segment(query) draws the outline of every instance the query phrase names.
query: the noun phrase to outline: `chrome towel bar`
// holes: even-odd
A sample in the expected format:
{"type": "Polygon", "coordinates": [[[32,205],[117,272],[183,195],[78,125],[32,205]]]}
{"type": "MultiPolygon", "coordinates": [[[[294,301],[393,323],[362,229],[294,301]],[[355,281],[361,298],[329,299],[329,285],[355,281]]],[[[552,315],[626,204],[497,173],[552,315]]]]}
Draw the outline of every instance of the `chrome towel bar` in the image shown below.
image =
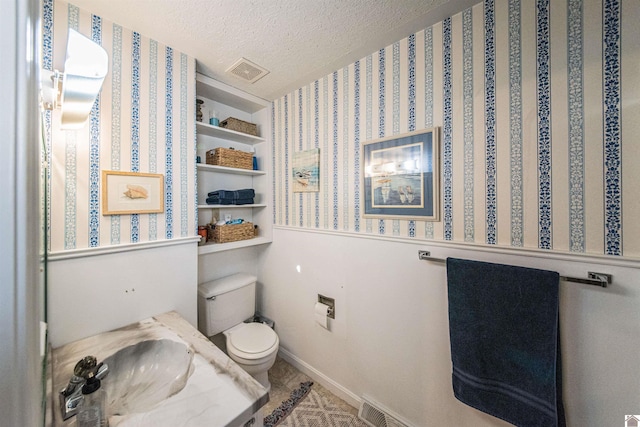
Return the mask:
{"type": "MultiPolygon", "coordinates": [[[[563,281],[598,286],[605,288],[612,283],[612,275],[610,274],[594,272],[588,272],[588,278],[580,278],[564,276],[560,276],[560,280],[563,281]]],[[[432,257],[430,251],[418,250],[418,257],[420,260],[424,260],[441,263],[446,263],[446,259],[442,258],[432,257]]]]}

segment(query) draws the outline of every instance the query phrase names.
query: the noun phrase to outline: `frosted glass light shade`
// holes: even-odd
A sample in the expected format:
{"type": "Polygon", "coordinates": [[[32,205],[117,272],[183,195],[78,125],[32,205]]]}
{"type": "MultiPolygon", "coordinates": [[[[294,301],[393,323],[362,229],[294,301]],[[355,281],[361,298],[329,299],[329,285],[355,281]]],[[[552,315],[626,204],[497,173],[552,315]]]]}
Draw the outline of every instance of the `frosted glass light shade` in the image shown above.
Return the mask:
{"type": "Polygon", "coordinates": [[[61,118],[61,129],[78,129],[83,127],[91,111],[94,102],[101,89],[105,77],[108,71],[108,54],[101,46],[73,29],[69,29],[65,64],[60,101],[62,113],[61,118]]]}

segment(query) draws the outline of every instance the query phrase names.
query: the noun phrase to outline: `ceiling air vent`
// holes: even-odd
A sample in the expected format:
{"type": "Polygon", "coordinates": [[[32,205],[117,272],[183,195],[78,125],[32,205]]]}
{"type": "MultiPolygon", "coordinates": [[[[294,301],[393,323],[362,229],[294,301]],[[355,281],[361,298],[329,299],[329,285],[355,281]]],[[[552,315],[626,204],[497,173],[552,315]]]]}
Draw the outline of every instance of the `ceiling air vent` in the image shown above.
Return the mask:
{"type": "Polygon", "coordinates": [[[255,82],[269,73],[269,71],[248,60],[244,58],[241,58],[225,71],[228,73],[235,76],[247,82],[251,83],[255,83],[255,82]]]}

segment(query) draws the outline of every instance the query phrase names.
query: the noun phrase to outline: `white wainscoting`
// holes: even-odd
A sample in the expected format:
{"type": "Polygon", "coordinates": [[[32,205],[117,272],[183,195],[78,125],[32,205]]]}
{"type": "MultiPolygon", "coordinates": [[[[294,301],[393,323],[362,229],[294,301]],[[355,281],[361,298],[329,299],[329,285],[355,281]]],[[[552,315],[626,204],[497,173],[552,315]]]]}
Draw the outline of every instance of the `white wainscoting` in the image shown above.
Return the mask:
{"type": "Polygon", "coordinates": [[[53,256],[48,262],[48,301],[49,341],[54,348],[79,339],[110,330],[168,311],[175,310],[197,328],[197,243],[195,238],[185,238],[178,241],[159,242],[155,244],[129,245],[115,252],[105,248],[83,251],[75,256],[68,254],[53,256]]]}
{"type": "Polygon", "coordinates": [[[640,387],[637,370],[640,345],[640,265],[638,261],[611,259],[610,264],[605,257],[566,255],[535,250],[502,250],[486,247],[374,238],[319,231],[275,227],[273,243],[261,253],[259,267],[259,311],[273,320],[280,339],[281,353],[316,380],[349,401],[365,395],[417,426],[456,425],[491,427],[506,426],[504,422],[464,405],[455,399],[452,392],[446,271],[444,264],[418,260],[418,250],[429,250],[438,258],[454,257],[553,270],[567,276],[586,277],[588,270],[612,274],[614,282],[607,288],[564,282],[560,284],[560,306],[564,397],[568,426],[599,426],[621,424],[624,415],[636,408],[640,387]],[[336,314],[327,331],[314,322],[314,307],[318,293],[335,299],[336,314]]]}

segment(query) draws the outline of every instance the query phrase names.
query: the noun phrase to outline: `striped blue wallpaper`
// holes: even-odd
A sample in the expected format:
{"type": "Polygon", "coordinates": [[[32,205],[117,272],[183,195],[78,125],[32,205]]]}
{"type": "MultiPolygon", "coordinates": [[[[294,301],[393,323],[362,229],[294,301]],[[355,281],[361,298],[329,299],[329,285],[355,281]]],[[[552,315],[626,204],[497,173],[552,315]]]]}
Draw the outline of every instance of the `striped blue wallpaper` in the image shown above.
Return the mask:
{"type": "Polygon", "coordinates": [[[538,135],[538,178],[539,200],[539,247],[543,249],[552,249],[552,198],[551,129],[552,122],[551,109],[550,43],[550,9],[549,0],[537,0],[536,6],[537,10],[537,100],[538,135]]]}
{"type": "MultiPolygon", "coordinates": [[[[41,62],[43,70],[53,71],[53,8],[53,0],[43,0],[42,17],[42,27],[41,62]]],[[[46,110],[43,114],[43,122],[45,137],[44,158],[48,160],[51,159],[51,111],[46,110]]],[[[46,221],[44,233],[46,233],[47,250],[51,250],[51,238],[50,234],[51,226],[51,209],[46,209],[45,217],[46,221]]],[[[47,186],[44,197],[49,201],[51,200],[51,187],[49,184],[51,181],[51,167],[46,169],[46,178],[47,186]]],[[[49,205],[43,201],[42,206],[49,205]]]]}
{"type": "Polygon", "coordinates": [[[582,0],[569,0],[568,5],[567,27],[568,67],[567,71],[568,79],[568,111],[569,163],[570,215],[569,221],[570,227],[570,250],[577,252],[583,252],[585,247],[584,182],[584,130],[583,69],[583,9],[582,0]]]}
{"type": "Polygon", "coordinates": [[[637,0],[562,0],[556,1],[488,0],[359,60],[277,100],[273,106],[274,172],[274,224],[405,238],[533,248],[564,252],[640,257],[640,228],[632,218],[640,205],[640,193],[632,189],[640,177],[640,152],[632,146],[640,126],[636,124],[640,77],[636,70],[640,33],[634,17],[637,0]],[[411,220],[362,219],[362,162],[360,144],[371,139],[437,126],[441,133],[441,221],[435,223],[411,220]],[[290,145],[287,136],[311,129],[314,146],[321,148],[321,191],[313,197],[294,196],[287,184],[289,161],[294,152],[313,145],[290,145]],[[288,212],[295,204],[299,218],[289,222],[288,212]]]}
{"type": "Polygon", "coordinates": [[[495,5],[493,0],[487,0],[484,5],[485,30],[484,47],[484,65],[485,87],[484,93],[485,105],[484,111],[485,123],[485,135],[486,193],[485,197],[486,203],[486,244],[496,245],[497,241],[497,180],[496,157],[497,153],[496,146],[496,88],[495,29],[495,5]]]}
{"type": "MultiPolygon", "coordinates": [[[[622,165],[621,150],[621,121],[622,107],[620,50],[621,40],[621,0],[604,0],[603,9],[603,57],[604,123],[605,181],[606,185],[605,198],[606,220],[606,253],[610,255],[620,255],[622,250],[621,219],[621,207],[622,203],[621,192],[621,169],[622,165]]],[[[638,43],[638,39],[632,39],[631,43],[638,43]]],[[[631,7],[638,7],[637,3],[631,7]]]]}
{"type": "MultiPolygon", "coordinates": [[[[131,85],[132,85],[131,94],[131,172],[140,172],[140,160],[139,156],[140,134],[139,130],[140,126],[140,116],[139,112],[140,108],[140,34],[135,31],[132,35],[132,72],[131,85]]],[[[131,214],[131,243],[139,242],[140,236],[139,226],[140,218],[140,214],[131,214]]]]}
{"type": "Polygon", "coordinates": [[[451,18],[447,18],[443,23],[443,103],[442,146],[443,206],[444,213],[443,217],[444,233],[444,240],[453,240],[453,235],[453,152],[452,148],[453,132],[453,119],[452,112],[453,108],[452,79],[452,27],[451,18]]]}
{"type": "Polygon", "coordinates": [[[471,8],[463,12],[463,85],[463,127],[464,149],[464,238],[465,242],[473,242],[475,237],[474,222],[474,207],[473,178],[474,168],[473,159],[474,145],[473,124],[474,120],[473,115],[473,101],[474,97],[473,88],[473,26],[471,8]]]}
{"type": "Polygon", "coordinates": [[[43,60],[47,67],[63,70],[68,27],[75,29],[103,46],[109,55],[109,72],[85,128],[77,131],[63,131],[59,129],[59,110],[52,113],[45,123],[51,160],[50,198],[50,250],[55,251],[79,249],[184,237],[196,234],[195,167],[195,105],[191,101],[195,99],[195,60],[173,49],[62,1],[43,0],[43,60]],[[159,173],[165,176],[164,213],[103,216],[100,207],[102,189],[100,179],[102,170],[114,170],[159,173]]]}
{"type": "Polygon", "coordinates": [[[522,179],[523,163],[522,140],[523,136],[522,125],[522,76],[521,53],[521,13],[519,0],[509,0],[509,110],[510,165],[510,186],[511,208],[510,212],[511,224],[510,244],[515,247],[523,246],[523,183],[522,179]]]}
{"type": "MultiPolygon", "coordinates": [[[[100,147],[100,94],[99,94],[93,106],[90,118],[90,154],[89,177],[90,194],[89,215],[89,247],[99,247],[99,206],[100,194],[99,189],[100,169],[99,165],[100,147]]],[[[102,21],[100,17],[92,15],[92,40],[98,44],[102,44],[102,21]]]]}

